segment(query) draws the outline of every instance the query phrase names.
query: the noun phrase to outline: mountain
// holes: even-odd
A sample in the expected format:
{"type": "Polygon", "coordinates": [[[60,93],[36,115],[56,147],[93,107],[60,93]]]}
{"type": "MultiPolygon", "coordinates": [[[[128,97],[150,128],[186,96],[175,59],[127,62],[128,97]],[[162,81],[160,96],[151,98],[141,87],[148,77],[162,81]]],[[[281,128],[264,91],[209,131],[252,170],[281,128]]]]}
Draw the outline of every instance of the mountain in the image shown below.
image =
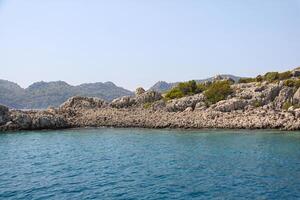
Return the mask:
{"type": "Polygon", "coordinates": [[[37,109],[46,108],[50,106],[58,106],[69,98],[73,96],[77,96],[98,97],[103,99],[109,101],[122,96],[133,95],[133,92],[117,86],[111,82],[100,83],[102,82],[94,83],[89,83],[83,84],[76,86],[69,85],[68,83],[62,81],[48,82],[43,82],[43,81],[34,83],[27,88],[26,89],[22,88],[17,84],[9,81],[4,80],[0,80],[0,104],[2,104],[12,108],[23,109],[37,109]]]}
{"type": "MultiPolygon", "coordinates": [[[[171,89],[171,88],[175,86],[180,82],[168,83],[164,81],[160,81],[156,83],[148,90],[158,91],[156,92],[164,92],[171,89]]],[[[223,75],[219,75],[223,78],[230,78],[237,82],[241,77],[236,76],[228,74],[221,74],[223,75]]],[[[199,83],[207,81],[211,81],[215,78],[213,77],[211,77],[206,79],[194,80],[198,83],[199,83]]]]}

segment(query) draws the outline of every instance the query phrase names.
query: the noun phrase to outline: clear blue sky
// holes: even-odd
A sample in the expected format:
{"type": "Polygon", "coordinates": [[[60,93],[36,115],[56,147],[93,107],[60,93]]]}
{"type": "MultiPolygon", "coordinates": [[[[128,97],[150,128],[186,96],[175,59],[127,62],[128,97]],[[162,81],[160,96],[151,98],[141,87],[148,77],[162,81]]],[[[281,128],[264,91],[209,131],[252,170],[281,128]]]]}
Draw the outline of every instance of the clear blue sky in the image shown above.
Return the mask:
{"type": "Polygon", "coordinates": [[[75,85],[86,82],[111,81],[126,88],[133,89],[139,86],[149,87],[158,80],[175,81],[204,78],[220,73],[227,73],[244,76],[250,76],[269,71],[281,71],[300,65],[300,0],[150,0],[53,0],[0,0],[0,79],[6,79],[16,82],[25,87],[33,82],[42,80],[47,81],[63,80],[75,85]]]}

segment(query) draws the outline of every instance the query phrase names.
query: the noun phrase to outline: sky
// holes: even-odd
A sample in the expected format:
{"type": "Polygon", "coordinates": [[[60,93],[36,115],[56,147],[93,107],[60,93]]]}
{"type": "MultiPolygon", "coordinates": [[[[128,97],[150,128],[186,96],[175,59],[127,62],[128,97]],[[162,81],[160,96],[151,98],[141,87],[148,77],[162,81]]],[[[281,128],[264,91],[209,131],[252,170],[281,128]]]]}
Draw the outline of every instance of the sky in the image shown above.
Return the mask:
{"type": "Polygon", "coordinates": [[[105,0],[0,0],[0,79],[6,79],[17,83],[23,87],[27,87],[32,83],[38,81],[53,81],[62,80],[74,85],[83,83],[111,81],[120,86],[133,90],[140,86],[148,88],[156,82],[162,80],[170,82],[205,78],[219,74],[232,74],[242,76],[254,76],[270,71],[283,71],[300,66],[300,0],[105,0]]]}

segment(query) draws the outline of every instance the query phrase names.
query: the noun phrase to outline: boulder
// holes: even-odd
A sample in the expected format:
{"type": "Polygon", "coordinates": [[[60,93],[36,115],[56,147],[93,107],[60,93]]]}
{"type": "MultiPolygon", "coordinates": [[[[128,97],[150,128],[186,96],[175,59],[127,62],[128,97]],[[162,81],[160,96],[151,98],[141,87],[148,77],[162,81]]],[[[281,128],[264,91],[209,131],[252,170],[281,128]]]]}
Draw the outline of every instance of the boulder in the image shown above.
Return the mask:
{"type": "Polygon", "coordinates": [[[299,68],[294,68],[296,69],[292,70],[292,76],[295,77],[299,77],[300,75],[300,67],[297,67],[299,68]]]}
{"type": "Polygon", "coordinates": [[[203,110],[207,108],[207,106],[205,102],[201,101],[202,102],[199,102],[196,104],[194,109],[197,110],[203,110]]]}
{"type": "Polygon", "coordinates": [[[264,103],[267,104],[273,101],[274,101],[274,100],[279,94],[281,87],[280,89],[279,85],[275,84],[270,84],[270,86],[266,88],[263,92],[264,99],[264,103]]]}
{"type": "Polygon", "coordinates": [[[213,107],[214,110],[224,112],[230,112],[236,110],[241,110],[245,108],[248,104],[248,102],[247,101],[242,99],[232,98],[233,99],[223,100],[215,104],[213,107]]]}
{"type": "Polygon", "coordinates": [[[121,97],[114,100],[110,103],[110,106],[114,108],[127,108],[137,103],[136,102],[136,101],[134,97],[128,96],[123,96],[125,97],[121,97]]]}
{"type": "Polygon", "coordinates": [[[87,109],[91,109],[100,108],[106,106],[107,104],[108,103],[103,100],[98,98],[86,97],[82,97],[78,96],[76,97],[72,97],[70,98],[59,107],[60,110],[65,110],[70,109],[74,110],[87,109]]]}
{"type": "Polygon", "coordinates": [[[9,110],[6,106],[0,105],[0,126],[8,122],[9,120],[9,110]]]}
{"type": "Polygon", "coordinates": [[[17,113],[12,114],[12,122],[17,125],[20,129],[29,129],[31,127],[32,123],[32,119],[31,119],[30,115],[23,113],[19,112],[15,112],[17,113]]]}
{"type": "Polygon", "coordinates": [[[206,101],[205,100],[205,96],[201,93],[202,94],[197,94],[192,96],[184,97],[182,98],[169,101],[166,106],[167,111],[171,112],[184,111],[186,108],[191,107],[194,109],[197,103],[206,101]]]}
{"type": "Polygon", "coordinates": [[[293,101],[292,99],[293,103],[294,104],[300,104],[300,89],[299,87],[293,96],[293,101]]]}
{"type": "Polygon", "coordinates": [[[138,96],[145,93],[146,91],[145,92],[144,88],[140,87],[136,89],[135,95],[138,96]]]}
{"type": "Polygon", "coordinates": [[[280,91],[277,97],[276,97],[274,101],[274,105],[276,109],[281,109],[283,106],[285,102],[291,102],[291,101],[293,97],[293,89],[289,87],[283,87],[280,91]]]}
{"type": "Polygon", "coordinates": [[[151,103],[162,99],[162,97],[161,93],[154,91],[148,91],[146,92],[141,94],[135,97],[135,99],[137,103],[137,104],[142,105],[140,104],[151,103]]]}
{"type": "Polygon", "coordinates": [[[183,111],[186,112],[192,112],[193,110],[193,108],[192,107],[188,107],[183,111]]]}
{"type": "Polygon", "coordinates": [[[56,129],[65,128],[69,127],[69,126],[67,122],[63,117],[55,115],[47,115],[40,113],[42,114],[37,114],[32,121],[32,129],[56,129]]]}

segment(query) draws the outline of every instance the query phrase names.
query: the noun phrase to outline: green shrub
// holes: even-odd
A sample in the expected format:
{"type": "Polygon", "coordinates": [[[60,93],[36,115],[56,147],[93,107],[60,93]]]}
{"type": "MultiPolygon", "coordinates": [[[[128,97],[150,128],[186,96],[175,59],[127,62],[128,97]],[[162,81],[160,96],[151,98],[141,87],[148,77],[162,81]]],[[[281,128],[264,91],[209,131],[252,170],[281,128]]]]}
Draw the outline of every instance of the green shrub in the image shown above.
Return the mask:
{"type": "Polygon", "coordinates": [[[286,110],[287,110],[292,106],[294,105],[290,102],[285,102],[283,105],[283,109],[286,110]]]}
{"type": "Polygon", "coordinates": [[[166,93],[165,98],[168,99],[173,99],[180,98],[184,97],[184,96],[183,92],[179,90],[180,89],[176,87],[172,89],[166,93]]]}
{"type": "Polygon", "coordinates": [[[218,102],[219,101],[226,99],[226,97],[232,93],[233,91],[230,86],[230,83],[227,81],[219,81],[212,83],[205,92],[204,95],[205,95],[207,99],[207,103],[210,104],[214,104],[218,102]]]}
{"type": "Polygon", "coordinates": [[[145,109],[149,109],[152,105],[153,104],[148,102],[144,104],[143,107],[145,109]]]}
{"type": "Polygon", "coordinates": [[[262,82],[263,81],[263,77],[260,75],[259,74],[256,78],[257,83],[258,82],[262,82]]]}
{"type": "Polygon", "coordinates": [[[198,85],[197,83],[197,92],[199,92],[199,93],[204,91],[207,90],[207,89],[209,85],[203,83],[199,83],[198,85]]]}
{"type": "Polygon", "coordinates": [[[183,82],[179,83],[177,87],[184,95],[188,95],[195,94],[197,91],[197,85],[196,81],[192,80],[193,81],[183,82]]]}
{"type": "Polygon", "coordinates": [[[278,76],[279,80],[284,80],[288,79],[292,77],[292,72],[291,71],[287,71],[285,72],[279,73],[278,76]]]}
{"type": "Polygon", "coordinates": [[[199,84],[197,85],[196,81],[192,80],[193,81],[183,82],[179,83],[176,87],[173,88],[165,94],[166,99],[172,99],[184,97],[184,96],[196,94],[202,92],[204,88],[199,84]]]}
{"type": "Polygon", "coordinates": [[[238,82],[241,83],[249,83],[256,82],[256,79],[254,78],[240,78],[238,82]]]}
{"type": "Polygon", "coordinates": [[[269,72],[264,75],[264,80],[268,81],[269,82],[273,82],[277,80],[279,80],[279,73],[277,72],[269,72]]]}
{"type": "Polygon", "coordinates": [[[255,100],[252,105],[255,107],[259,107],[263,106],[263,102],[260,100],[255,100]]]}
{"type": "Polygon", "coordinates": [[[298,88],[300,87],[300,80],[298,79],[288,79],[284,81],[284,85],[289,87],[293,87],[298,88]]]}

